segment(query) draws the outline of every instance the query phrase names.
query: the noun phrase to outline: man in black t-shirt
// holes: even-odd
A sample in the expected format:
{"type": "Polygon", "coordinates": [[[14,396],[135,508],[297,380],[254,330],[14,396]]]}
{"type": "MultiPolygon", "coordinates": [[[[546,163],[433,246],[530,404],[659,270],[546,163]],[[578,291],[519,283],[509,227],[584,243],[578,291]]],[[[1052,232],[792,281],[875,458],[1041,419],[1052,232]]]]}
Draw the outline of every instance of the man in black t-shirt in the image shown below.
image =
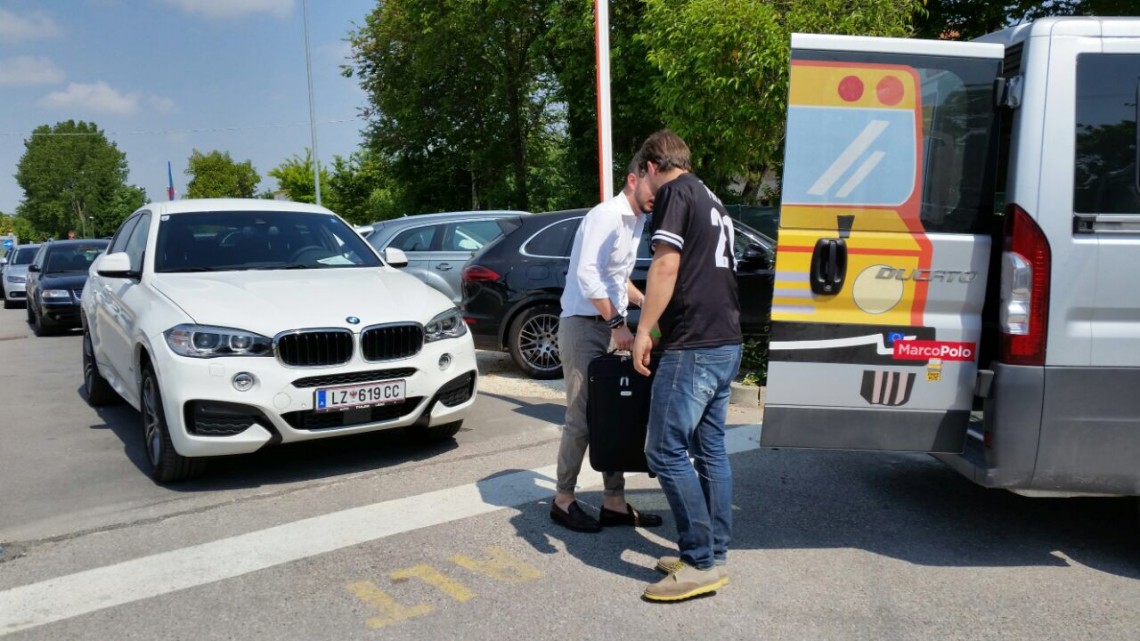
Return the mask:
{"type": "Polygon", "coordinates": [[[680,557],[662,557],[656,566],[668,576],[646,588],[644,596],[653,601],[677,601],[712,592],[727,584],[726,555],[731,534],[732,478],[724,440],[730,385],[740,366],[742,347],[735,269],[733,225],[721,201],[691,172],[689,148],[678,135],[664,129],[650,136],[640,150],[641,170],[655,195],[653,246],[654,254],[633,351],[634,367],[648,376],[654,332],[659,330],[662,355],[656,367],[645,451],[650,468],[656,473],[674,515],[679,537],[680,557]]]}

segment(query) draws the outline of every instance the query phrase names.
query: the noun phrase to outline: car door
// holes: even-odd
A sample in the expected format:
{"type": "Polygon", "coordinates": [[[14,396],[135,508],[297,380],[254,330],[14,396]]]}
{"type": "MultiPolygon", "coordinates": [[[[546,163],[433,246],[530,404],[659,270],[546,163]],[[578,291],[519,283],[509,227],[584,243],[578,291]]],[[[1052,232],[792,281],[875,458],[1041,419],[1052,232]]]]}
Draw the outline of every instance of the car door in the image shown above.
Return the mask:
{"type": "Polygon", "coordinates": [[[399,232],[384,246],[380,250],[392,247],[402,250],[408,259],[408,265],[402,270],[413,275],[432,286],[431,273],[431,264],[433,256],[439,245],[443,224],[427,224],[411,227],[399,232]]]}
{"type": "MultiPolygon", "coordinates": [[[[102,355],[112,374],[123,389],[117,391],[129,398],[138,391],[134,389],[133,358],[133,336],[136,320],[140,312],[138,304],[141,276],[116,278],[101,277],[101,290],[97,293],[98,317],[98,331],[102,355]]],[[[142,212],[134,217],[134,222],[128,221],[116,236],[108,253],[125,252],[130,256],[132,271],[141,275],[151,217],[150,212],[142,212]]]]}
{"type": "Polygon", "coordinates": [[[792,45],[785,167],[774,285],[767,402],[761,444],[767,446],[954,452],[963,449],[972,403],[991,240],[984,231],[993,213],[993,176],[997,133],[994,95],[1004,52],[1002,45],[991,44],[795,34],[792,45]]]}
{"type": "Polygon", "coordinates": [[[438,289],[458,305],[462,299],[462,283],[461,276],[462,268],[478,249],[502,235],[502,230],[495,219],[474,219],[455,222],[443,225],[439,249],[433,253],[430,263],[431,278],[429,283],[438,289]]]}
{"type": "Polygon", "coordinates": [[[763,236],[746,231],[737,225],[734,230],[734,250],[736,257],[736,274],[738,294],[741,310],[740,322],[743,333],[747,337],[762,335],[767,331],[771,304],[774,269],[773,241],[763,236]]]}
{"type": "Polygon", "coordinates": [[[32,308],[34,303],[38,314],[39,306],[36,302],[39,298],[38,293],[40,280],[45,263],[50,243],[44,242],[37,251],[33,260],[29,265],[26,275],[25,287],[27,300],[26,307],[29,322],[31,322],[32,316],[32,308]]]}

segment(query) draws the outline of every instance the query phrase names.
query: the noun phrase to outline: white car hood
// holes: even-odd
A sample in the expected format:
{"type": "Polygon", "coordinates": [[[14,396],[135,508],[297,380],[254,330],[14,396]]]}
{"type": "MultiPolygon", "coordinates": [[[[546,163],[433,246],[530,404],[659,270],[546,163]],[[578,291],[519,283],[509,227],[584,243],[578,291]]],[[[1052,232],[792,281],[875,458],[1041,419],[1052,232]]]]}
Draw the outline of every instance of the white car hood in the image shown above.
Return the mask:
{"type": "Polygon", "coordinates": [[[342,268],[303,270],[255,270],[209,273],[185,273],[153,274],[152,286],[183,310],[198,324],[242,329],[270,337],[280,332],[293,329],[342,327],[357,331],[372,324],[413,321],[426,324],[435,315],[453,306],[449,299],[412,276],[384,268],[342,268]],[[360,320],[357,325],[347,321],[351,316],[360,320]]]}

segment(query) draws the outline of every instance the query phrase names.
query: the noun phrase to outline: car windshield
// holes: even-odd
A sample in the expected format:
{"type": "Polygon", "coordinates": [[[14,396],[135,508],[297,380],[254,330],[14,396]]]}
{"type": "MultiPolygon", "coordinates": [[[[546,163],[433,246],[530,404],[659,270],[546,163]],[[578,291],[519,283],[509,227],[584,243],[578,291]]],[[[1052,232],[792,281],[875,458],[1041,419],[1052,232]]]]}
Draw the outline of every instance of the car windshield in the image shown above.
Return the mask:
{"type": "Polygon", "coordinates": [[[37,247],[21,247],[16,249],[10,259],[10,265],[26,265],[32,262],[38,249],[38,245],[37,247]]]}
{"type": "Polygon", "coordinates": [[[162,216],[158,235],[154,271],[162,273],[181,272],[372,267],[382,266],[381,261],[354,230],[337,217],[329,214],[298,212],[206,212],[162,216]]]}
{"type": "Polygon", "coordinates": [[[43,270],[44,274],[75,273],[85,273],[97,256],[105,250],[107,244],[98,242],[90,244],[58,246],[50,248],[46,256],[43,270]]]}

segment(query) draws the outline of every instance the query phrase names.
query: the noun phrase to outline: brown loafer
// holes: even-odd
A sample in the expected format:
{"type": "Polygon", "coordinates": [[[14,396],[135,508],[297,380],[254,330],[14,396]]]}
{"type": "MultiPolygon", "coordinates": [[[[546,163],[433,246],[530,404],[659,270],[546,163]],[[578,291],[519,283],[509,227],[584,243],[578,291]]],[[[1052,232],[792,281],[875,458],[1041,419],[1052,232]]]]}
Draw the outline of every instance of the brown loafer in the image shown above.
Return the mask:
{"type": "Polygon", "coordinates": [[[624,513],[618,511],[610,510],[604,507],[601,509],[600,522],[603,527],[623,526],[642,527],[656,527],[662,525],[663,520],[659,515],[648,513],[642,513],[638,511],[631,505],[627,503],[627,511],[624,513]]]}

